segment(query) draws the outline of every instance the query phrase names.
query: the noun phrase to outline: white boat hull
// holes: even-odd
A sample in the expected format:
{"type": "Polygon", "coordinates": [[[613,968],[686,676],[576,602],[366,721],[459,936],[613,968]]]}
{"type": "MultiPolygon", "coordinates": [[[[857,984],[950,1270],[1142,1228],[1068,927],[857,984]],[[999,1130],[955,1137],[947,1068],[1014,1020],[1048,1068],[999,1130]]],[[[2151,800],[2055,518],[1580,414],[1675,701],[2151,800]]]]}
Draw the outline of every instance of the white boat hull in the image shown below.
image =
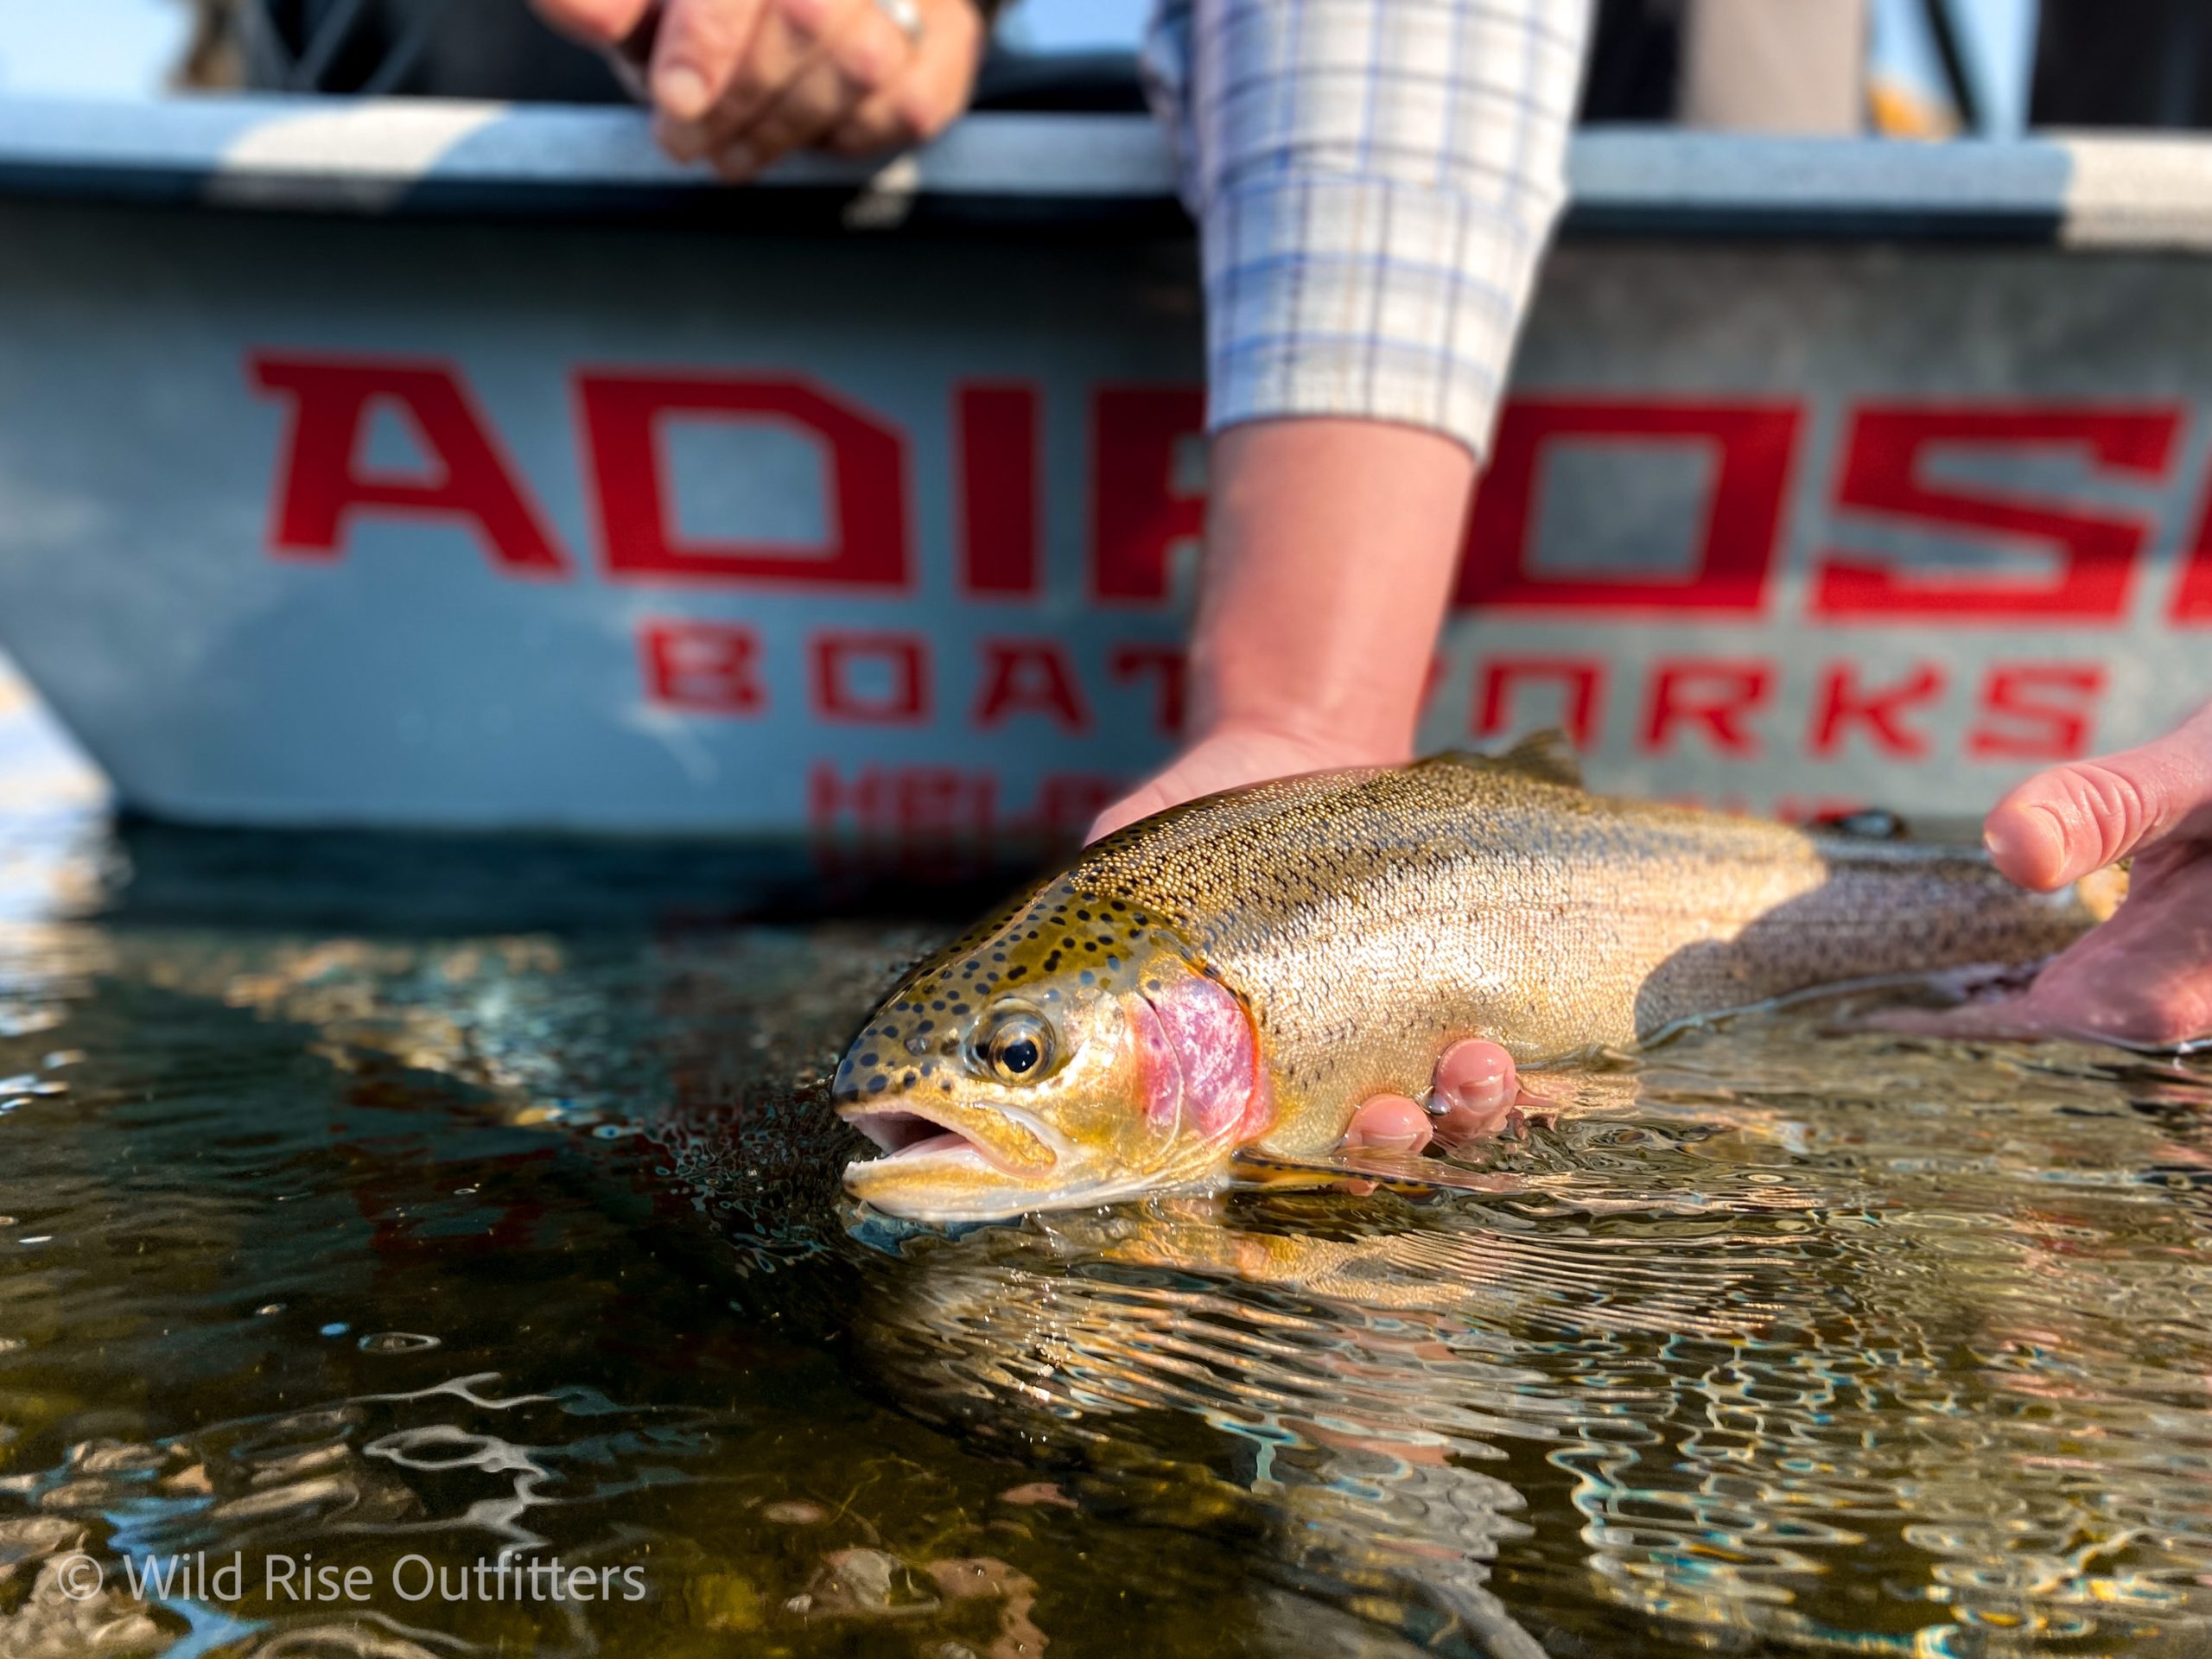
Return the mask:
{"type": "MultiPolygon", "coordinates": [[[[1159,232],[1166,167],[1139,124],[1089,122],[1087,148],[972,122],[947,160],[860,192],[801,171],[808,209],[888,226],[935,201],[1019,201],[1027,145],[1044,203],[1016,226],[925,234],[676,223],[702,188],[659,169],[625,114],[406,113],[397,160],[373,119],[232,104],[189,112],[210,168],[183,206],[124,200],[162,158],[109,135],[92,169],[85,135],[18,113],[0,151],[0,639],[135,808],[189,822],[969,840],[1068,833],[1174,740],[1178,644],[1198,513],[1198,323],[1187,243],[1159,232]],[[623,189],[671,192],[661,217],[605,218],[623,189]],[[1122,219],[1112,234],[1070,227],[1100,200],[1122,219]]],[[[1851,146],[1773,146],[1765,176],[1684,160],[1745,153],[1653,137],[1586,140],[1577,156],[1583,230],[1555,255],[1516,378],[1422,736],[1427,747],[1491,743],[1538,723],[1569,726],[1600,786],[1800,815],[1872,800],[1916,813],[1971,814],[2037,765],[2144,738],[2211,692],[2212,554],[2203,526],[2212,412],[2212,264],[2183,252],[2212,213],[2212,181],[2195,151],[2020,146],[1962,160],[1851,146]]]]}

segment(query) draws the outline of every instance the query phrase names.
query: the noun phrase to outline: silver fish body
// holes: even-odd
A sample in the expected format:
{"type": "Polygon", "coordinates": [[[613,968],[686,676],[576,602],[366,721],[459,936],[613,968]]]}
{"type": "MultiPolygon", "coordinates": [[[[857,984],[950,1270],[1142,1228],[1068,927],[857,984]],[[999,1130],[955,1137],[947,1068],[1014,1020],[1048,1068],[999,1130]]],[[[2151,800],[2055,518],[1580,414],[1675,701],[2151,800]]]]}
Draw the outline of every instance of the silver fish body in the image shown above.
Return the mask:
{"type": "Polygon", "coordinates": [[[869,1028],[904,1040],[863,1036],[840,1071],[836,1092],[862,1127],[909,1111],[982,1149],[971,1192],[927,1159],[855,1165],[848,1184],[884,1206],[915,1215],[999,1214],[1218,1179],[1237,1149],[1308,1158],[1335,1147],[1359,1102],[1376,1093],[1423,1094],[1440,1050],[1461,1038],[1488,1038],[1533,1066],[1650,1037],[1681,1021],[1829,984],[2038,958],[2061,947],[2095,918],[2078,895],[2028,893],[2003,879],[1978,852],[1815,830],[1592,795],[1541,747],[1498,760],[1447,754],[1403,767],[1306,775],[1208,798],[1110,836],[909,977],[869,1028]],[[1050,1052],[1033,1077],[993,1064],[993,1044],[1013,1028],[1050,1052]]]}

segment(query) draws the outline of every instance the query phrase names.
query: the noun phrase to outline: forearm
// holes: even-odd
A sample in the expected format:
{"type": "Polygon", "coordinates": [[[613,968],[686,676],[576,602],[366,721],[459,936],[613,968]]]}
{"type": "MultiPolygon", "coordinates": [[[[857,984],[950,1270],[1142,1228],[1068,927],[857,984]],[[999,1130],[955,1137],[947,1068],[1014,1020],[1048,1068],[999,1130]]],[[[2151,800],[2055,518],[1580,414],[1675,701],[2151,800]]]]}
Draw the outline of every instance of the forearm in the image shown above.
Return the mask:
{"type": "Polygon", "coordinates": [[[1278,732],[1384,760],[1408,753],[1435,640],[1455,571],[1475,464],[1465,446],[1436,431],[1370,420],[1316,417],[1249,422],[1217,433],[1212,443],[1206,550],[1191,651],[1191,713],[1196,738],[1229,727],[1278,732]]]}
{"type": "Polygon", "coordinates": [[[1099,816],[1094,836],[1209,792],[1294,772],[1402,760],[1408,753],[1458,557],[1477,459],[1486,444],[1537,259],[1564,194],[1564,156],[1588,12],[1587,0],[1161,0],[1143,57],[1151,97],[1176,139],[1187,201],[1200,222],[1205,288],[1211,496],[1192,657],[1189,741],[1169,766],[1099,816]]]}
{"type": "Polygon", "coordinates": [[[1192,669],[1195,737],[1225,729],[1295,734],[1338,753],[1401,757],[1408,748],[1460,542],[1477,456],[1486,444],[1533,272],[1564,192],[1564,148],[1586,12],[1583,0],[1408,0],[1377,13],[1354,0],[1189,0],[1188,34],[1154,41],[1155,92],[1177,124],[1205,245],[1212,498],[1192,669]],[[1411,113],[1440,98],[1457,106],[1455,118],[1412,143],[1411,113]]]}

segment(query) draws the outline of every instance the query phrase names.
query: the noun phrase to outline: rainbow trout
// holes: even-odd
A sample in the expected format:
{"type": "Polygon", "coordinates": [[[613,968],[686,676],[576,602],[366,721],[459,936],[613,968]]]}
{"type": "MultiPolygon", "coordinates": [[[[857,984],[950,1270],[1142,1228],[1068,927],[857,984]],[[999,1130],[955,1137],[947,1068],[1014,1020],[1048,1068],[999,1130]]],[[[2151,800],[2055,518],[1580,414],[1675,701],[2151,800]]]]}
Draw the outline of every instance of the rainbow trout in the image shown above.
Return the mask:
{"type": "Polygon", "coordinates": [[[1240,1151],[1307,1163],[1328,1158],[1360,1102],[1379,1091],[1422,1096],[1440,1051],[1459,1039],[1485,1037],[1538,1067],[1810,988],[2048,956],[2098,918],[2078,894],[2034,895],[2006,882],[1978,852],[1789,827],[1589,794],[1551,734],[1497,758],[1448,753],[1404,766],[1300,776],[1198,800],[1121,830],[913,969],[874,1015],[836,1071],[832,1098],[885,1154],[848,1167],[849,1190],[888,1213],[927,1221],[975,1220],[1222,1184],[1240,1151]]]}

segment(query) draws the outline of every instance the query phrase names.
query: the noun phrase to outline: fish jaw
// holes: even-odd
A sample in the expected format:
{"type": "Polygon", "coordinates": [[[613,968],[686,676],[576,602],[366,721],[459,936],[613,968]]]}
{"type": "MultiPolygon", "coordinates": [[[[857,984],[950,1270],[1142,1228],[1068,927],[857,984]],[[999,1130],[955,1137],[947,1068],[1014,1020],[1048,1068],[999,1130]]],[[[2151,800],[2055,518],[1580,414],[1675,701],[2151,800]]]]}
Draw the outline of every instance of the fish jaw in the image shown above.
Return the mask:
{"type": "Polygon", "coordinates": [[[857,1168],[899,1163],[912,1168],[933,1159],[957,1157],[964,1166],[992,1171],[1018,1179],[1039,1180],[1049,1178],[1073,1151],[1066,1138],[1033,1113],[1014,1107],[979,1101],[935,1100],[902,1095],[839,1107],[839,1115],[876,1145],[885,1155],[857,1168]]]}
{"type": "Polygon", "coordinates": [[[903,1101],[895,1097],[886,1103],[840,1108],[840,1115],[877,1144],[880,1155],[853,1160],[844,1171],[845,1185],[853,1197],[901,1219],[941,1224],[1001,1220],[1042,1210],[1104,1202],[1138,1188],[1111,1150],[1079,1144],[1024,1109],[977,1101],[903,1101]]]}

